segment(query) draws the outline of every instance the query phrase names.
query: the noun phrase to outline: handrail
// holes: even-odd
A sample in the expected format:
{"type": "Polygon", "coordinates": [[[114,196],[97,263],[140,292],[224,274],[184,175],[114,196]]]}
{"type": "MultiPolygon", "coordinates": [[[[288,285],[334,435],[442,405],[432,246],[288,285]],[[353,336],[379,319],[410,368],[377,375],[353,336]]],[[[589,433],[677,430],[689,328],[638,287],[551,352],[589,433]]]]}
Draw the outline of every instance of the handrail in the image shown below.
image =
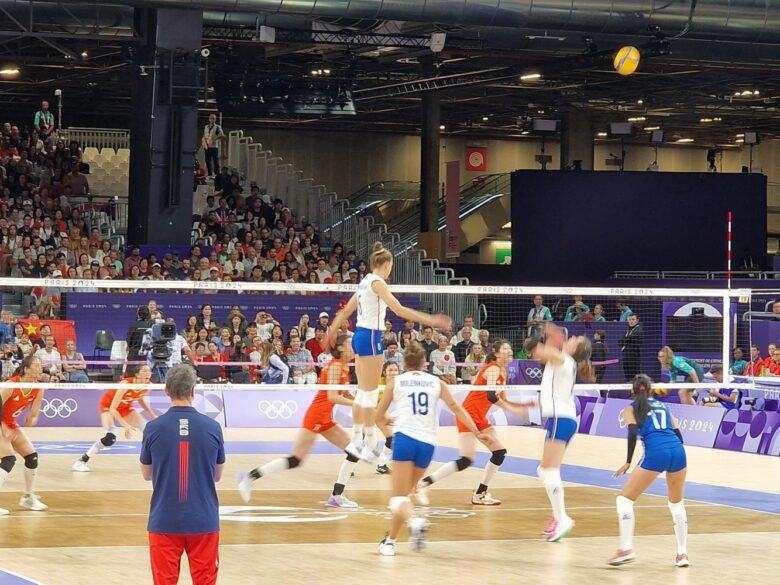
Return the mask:
{"type": "MultiPolygon", "coordinates": [[[[726,280],[728,275],[727,271],[615,271],[611,279],[646,279],[671,280],[675,279],[679,280],[683,279],[688,280],[726,280]]],[[[731,272],[732,278],[737,279],[764,280],[771,280],[780,279],[780,271],[740,270],[731,272]]]]}

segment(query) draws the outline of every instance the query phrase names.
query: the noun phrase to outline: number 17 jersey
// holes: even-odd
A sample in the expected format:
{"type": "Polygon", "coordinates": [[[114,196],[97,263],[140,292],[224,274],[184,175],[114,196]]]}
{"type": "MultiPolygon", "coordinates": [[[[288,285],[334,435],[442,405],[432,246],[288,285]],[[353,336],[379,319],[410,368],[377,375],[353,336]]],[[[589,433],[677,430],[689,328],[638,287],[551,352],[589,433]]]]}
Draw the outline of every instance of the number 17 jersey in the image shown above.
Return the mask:
{"type": "Polygon", "coordinates": [[[411,371],[397,376],[394,381],[393,398],[397,410],[394,425],[394,430],[419,441],[430,444],[436,444],[437,418],[437,405],[441,391],[441,382],[436,376],[420,371],[411,371]]]}
{"type": "Polygon", "coordinates": [[[680,445],[680,441],[673,429],[671,413],[665,404],[657,400],[651,398],[649,401],[650,409],[646,420],[639,431],[639,435],[645,446],[646,451],[659,448],[665,448],[670,445],[680,445]]]}

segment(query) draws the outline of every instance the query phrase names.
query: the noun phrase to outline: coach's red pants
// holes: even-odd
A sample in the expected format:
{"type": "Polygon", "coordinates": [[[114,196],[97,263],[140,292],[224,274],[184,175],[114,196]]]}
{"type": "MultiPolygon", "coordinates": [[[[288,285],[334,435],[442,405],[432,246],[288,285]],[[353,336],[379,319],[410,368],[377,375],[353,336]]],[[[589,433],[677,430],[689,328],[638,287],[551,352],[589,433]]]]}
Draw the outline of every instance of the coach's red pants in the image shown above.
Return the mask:
{"type": "Polygon", "coordinates": [[[179,579],[181,558],[183,553],[187,553],[193,585],[215,585],[217,578],[219,563],[219,532],[192,535],[162,534],[149,532],[151,566],[154,585],[176,585],[179,579]]]}

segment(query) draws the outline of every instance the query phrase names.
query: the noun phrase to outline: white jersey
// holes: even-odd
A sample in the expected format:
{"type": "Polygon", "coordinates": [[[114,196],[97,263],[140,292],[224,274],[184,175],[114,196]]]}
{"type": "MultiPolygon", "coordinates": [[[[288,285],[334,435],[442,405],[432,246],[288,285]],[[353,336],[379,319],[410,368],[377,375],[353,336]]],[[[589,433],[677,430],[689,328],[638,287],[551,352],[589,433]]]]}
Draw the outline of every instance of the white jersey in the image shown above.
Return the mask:
{"type": "Polygon", "coordinates": [[[396,376],[394,381],[393,400],[396,406],[396,417],[394,423],[394,430],[419,441],[435,445],[437,426],[437,406],[441,391],[441,381],[436,377],[423,371],[411,371],[396,376]]]}
{"type": "Polygon", "coordinates": [[[384,330],[387,306],[385,302],[373,291],[372,286],[374,282],[383,280],[380,277],[372,273],[365,276],[358,286],[357,291],[357,327],[374,330],[384,330]]]}
{"type": "Polygon", "coordinates": [[[573,393],[573,387],[576,380],[577,370],[576,363],[570,355],[563,354],[564,361],[561,365],[556,366],[549,362],[544,367],[541,384],[540,401],[541,413],[542,417],[550,417],[576,419],[576,408],[573,393]]]}

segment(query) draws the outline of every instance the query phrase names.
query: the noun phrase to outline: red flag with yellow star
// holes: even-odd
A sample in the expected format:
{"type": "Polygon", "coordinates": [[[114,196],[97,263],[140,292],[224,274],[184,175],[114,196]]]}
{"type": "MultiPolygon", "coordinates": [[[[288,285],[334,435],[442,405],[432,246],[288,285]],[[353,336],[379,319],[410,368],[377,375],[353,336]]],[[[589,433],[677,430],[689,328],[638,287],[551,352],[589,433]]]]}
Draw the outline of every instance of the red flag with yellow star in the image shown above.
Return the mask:
{"type": "Polygon", "coordinates": [[[25,331],[29,334],[31,341],[35,341],[40,338],[40,330],[43,325],[49,325],[52,334],[55,338],[56,342],[56,346],[60,352],[64,351],[66,341],[71,340],[76,341],[75,324],[73,320],[40,320],[20,318],[16,321],[21,324],[25,331]]]}

